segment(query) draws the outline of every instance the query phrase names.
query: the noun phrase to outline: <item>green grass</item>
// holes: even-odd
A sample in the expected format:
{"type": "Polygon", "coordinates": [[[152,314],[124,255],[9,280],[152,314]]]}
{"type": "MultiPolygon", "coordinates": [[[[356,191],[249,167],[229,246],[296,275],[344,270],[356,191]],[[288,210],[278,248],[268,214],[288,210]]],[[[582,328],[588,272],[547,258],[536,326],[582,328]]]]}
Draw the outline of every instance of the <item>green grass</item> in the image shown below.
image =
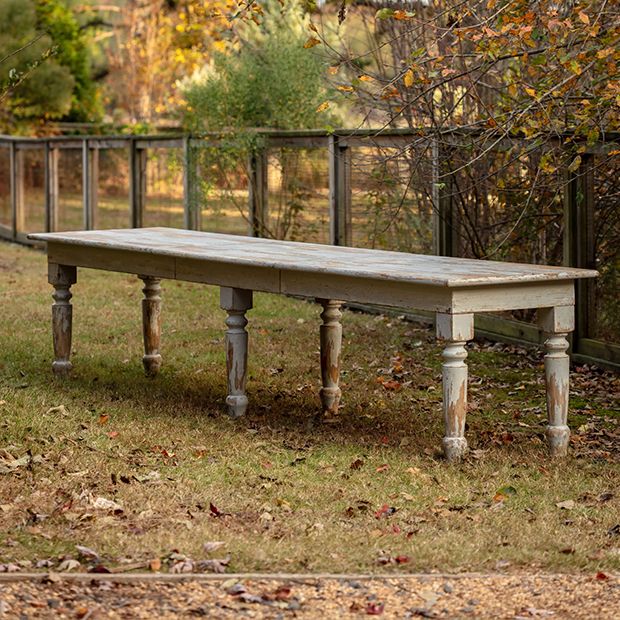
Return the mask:
{"type": "Polygon", "coordinates": [[[620,448],[617,405],[619,376],[583,367],[574,372],[571,456],[561,464],[548,461],[543,440],[545,417],[540,351],[508,347],[498,351],[477,343],[470,352],[470,411],[467,425],[472,454],[462,465],[447,465],[438,453],[441,435],[440,350],[431,332],[395,318],[344,312],[343,413],[333,423],[318,423],[318,307],[303,301],[257,293],[249,318],[251,343],[248,416],[235,422],[227,418],[222,405],[225,394],[223,319],[216,288],[171,281],[164,282],[163,371],[155,380],[144,378],[141,367],[140,282],[133,276],[80,269],[74,290],[74,373],[67,382],[51,376],[50,295],[43,253],[3,243],[0,247],[0,273],[2,356],[0,363],[0,450],[0,473],[9,459],[32,455],[32,461],[0,476],[0,563],[76,554],[75,544],[96,548],[110,567],[127,557],[137,561],[166,556],[174,549],[195,559],[204,558],[203,542],[224,540],[232,571],[367,571],[492,570],[499,566],[569,571],[620,570],[620,537],[607,534],[620,520],[620,448]],[[93,498],[113,499],[124,508],[120,515],[94,508],[93,498]],[[396,392],[384,389],[381,378],[395,378],[404,386],[396,392]],[[408,562],[380,564],[378,559],[407,555],[408,562]],[[390,516],[376,517],[385,504],[398,510],[390,516]],[[573,509],[559,509],[555,503],[573,499],[573,509]],[[214,517],[210,503],[227,515],[214,517]]]}

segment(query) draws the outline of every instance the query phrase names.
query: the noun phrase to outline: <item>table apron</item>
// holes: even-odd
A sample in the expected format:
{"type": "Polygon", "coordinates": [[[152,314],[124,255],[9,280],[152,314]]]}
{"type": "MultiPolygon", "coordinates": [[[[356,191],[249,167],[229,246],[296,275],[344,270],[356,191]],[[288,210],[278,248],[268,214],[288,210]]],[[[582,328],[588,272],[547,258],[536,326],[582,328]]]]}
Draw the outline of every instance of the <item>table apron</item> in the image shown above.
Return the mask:
{"type": "Polygon", "coordinates": [[[454,288],[409,282],[387,280],[382,277],[368,278],[321,272],[310,272],[187,258],[153,252],[138,252],[118,249],[98,248],[48,242],[48,261],[52,263],[194,282],[259,291],[381,305],[402,308],[410,308],[454,314],[502,311],[519,309],[570,306],[574,304],[574,284],[572,280],[565,280],[482,285],[454,288]]]}

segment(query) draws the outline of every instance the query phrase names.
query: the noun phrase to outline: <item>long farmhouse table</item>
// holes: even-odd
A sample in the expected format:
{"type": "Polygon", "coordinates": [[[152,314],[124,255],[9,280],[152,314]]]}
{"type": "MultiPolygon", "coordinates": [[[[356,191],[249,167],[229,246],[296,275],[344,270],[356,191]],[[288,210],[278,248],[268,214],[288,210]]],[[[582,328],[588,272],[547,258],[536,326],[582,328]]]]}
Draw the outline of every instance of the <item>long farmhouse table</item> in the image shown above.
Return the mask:
{"type": "Polygon", "coordinates": [[[145,370],[150,376],[158,373],[162,360],[160,350],[161,314],[161,279],[176,279],[220,286],[220,305],[228,313],[226,339],[229,413],[235,417],[243,415],[247,409],[246,378],[248,341],[246,311],[251,308],[253,290],[315,298],[322,306],[320,333],[322,387],[320,393],[324,413],[337,413],[341,393],[339,383],[342,331],[340,310],[343,302],[357,302],[426,310],[436,312],[436,332],[446,343],[443,353],[443,411],[445,427],[443,446],[447,460],[458,460],[468,449],[464,435],[467,406],[466,342],[474,338],[474,313],[537,308],[540,327],[545,333],[545,368],[548,420],[546,435],[552,456],[566,455],[569,438],[567,419],[569,395],[568,334],[574,329],[574,280],[598,275],[590,270],[432,256],[262,239],[165,228],[145,228],[32,234],[29,238],[47,243],[49,281],[53,286],[52,324],[54,351],[53,371],[60,376],[70,372],[72,317],[70,286],[75,283],[77,266],[137,274],[144,283],[142,302],[145,370]]]}

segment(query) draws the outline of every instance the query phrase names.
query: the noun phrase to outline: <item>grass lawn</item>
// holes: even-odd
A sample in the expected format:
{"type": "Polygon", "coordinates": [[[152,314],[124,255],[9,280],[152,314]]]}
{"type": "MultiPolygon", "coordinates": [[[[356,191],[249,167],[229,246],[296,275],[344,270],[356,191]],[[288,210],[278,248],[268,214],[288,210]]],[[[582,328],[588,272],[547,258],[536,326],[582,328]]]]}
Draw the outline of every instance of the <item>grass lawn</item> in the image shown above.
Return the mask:
{"type": "Polygon", "coordinates": [[[258,293],[249,316],[251,345],[249,391],[251,406],[248,417],[234,422],[224,414],[225,378],[223,337],[224,313],[219,309],[217,288],[164,281],[163,371],[155,380],[144,378],[141,367],[140,282],[135,276],[80,270],[74,290],[74,373],[65,383],[51,377],[50,288],[46,281],[45,257],[41,252],[4,243],[0,245],[0,274],[2,354],[0,361],[0,564],[14,563],[23,570],[77,556],[76,544],[96,550],[109,569],[128,561],[178,570],[181,555],[196,560],[229,556],[228,571],[357,571],[386,572],[539,569],[567,571],[620,570],[620,377],[597,369],[574,368],[570,424],[573,430],[570,458],[557,464],[548,460],[543,439],[545,419],[540,351],[476,342],[470,352],[469,458],[461,465],[449,465],[437,454],[441,436],[440,350],[430,331],[396,318],[344,312],[343,405],[341,415],[332,423],[317,423],[319,375],[318,306],[298,300],[258,293]],[[221,541],[226,545],[209,555],[203,543],[221,541]]]}

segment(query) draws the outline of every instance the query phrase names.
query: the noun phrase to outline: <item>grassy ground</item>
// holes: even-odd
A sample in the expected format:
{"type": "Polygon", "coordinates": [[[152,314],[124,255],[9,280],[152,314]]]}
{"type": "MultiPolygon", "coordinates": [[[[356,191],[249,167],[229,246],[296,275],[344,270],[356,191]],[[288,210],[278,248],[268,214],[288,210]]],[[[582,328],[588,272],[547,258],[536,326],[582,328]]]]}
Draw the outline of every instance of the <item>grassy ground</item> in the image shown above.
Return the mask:
{"type": "Polygon", "coordinates": [[[196,561],[209,557],[205,542],[224,541],[214,557],[230,556],[228,571],[370,571],[487,570],[524,567],[571,571],[620,570],[620,449],[617,375],[582,367],[573,372],[571,457],[561,464],[548,461],[543,440],[544,392],[539,351],[477,343],[470,352],[470,411],[468,431],[472,454],[462,465],[450,466],[437,453],[441,432],[440,395],[440,354],[431,332],[397,319],[344,312],[343,411],[335,423],[316,424],[318,377],[318,308],[306,302],[258,293],[250,316],[250,414],[240,422],[227,419],[222,407],[225,390],[223,319],[215,288],[177,282],[164,282],[164,370],[154,381],[144,377],[141,369],[140,284],[134,276],[81,270],[74,288],[74,375],[64,383],[51,378],[50,289],[46,282],[44,254],[4,243],[0,247],[0,276],[2,352],[0,363],[0,563],[33,562],[78,556],[75,544],[96,550],[107,568],[126,560],[177,566],[181,555],[196,561]]]}

